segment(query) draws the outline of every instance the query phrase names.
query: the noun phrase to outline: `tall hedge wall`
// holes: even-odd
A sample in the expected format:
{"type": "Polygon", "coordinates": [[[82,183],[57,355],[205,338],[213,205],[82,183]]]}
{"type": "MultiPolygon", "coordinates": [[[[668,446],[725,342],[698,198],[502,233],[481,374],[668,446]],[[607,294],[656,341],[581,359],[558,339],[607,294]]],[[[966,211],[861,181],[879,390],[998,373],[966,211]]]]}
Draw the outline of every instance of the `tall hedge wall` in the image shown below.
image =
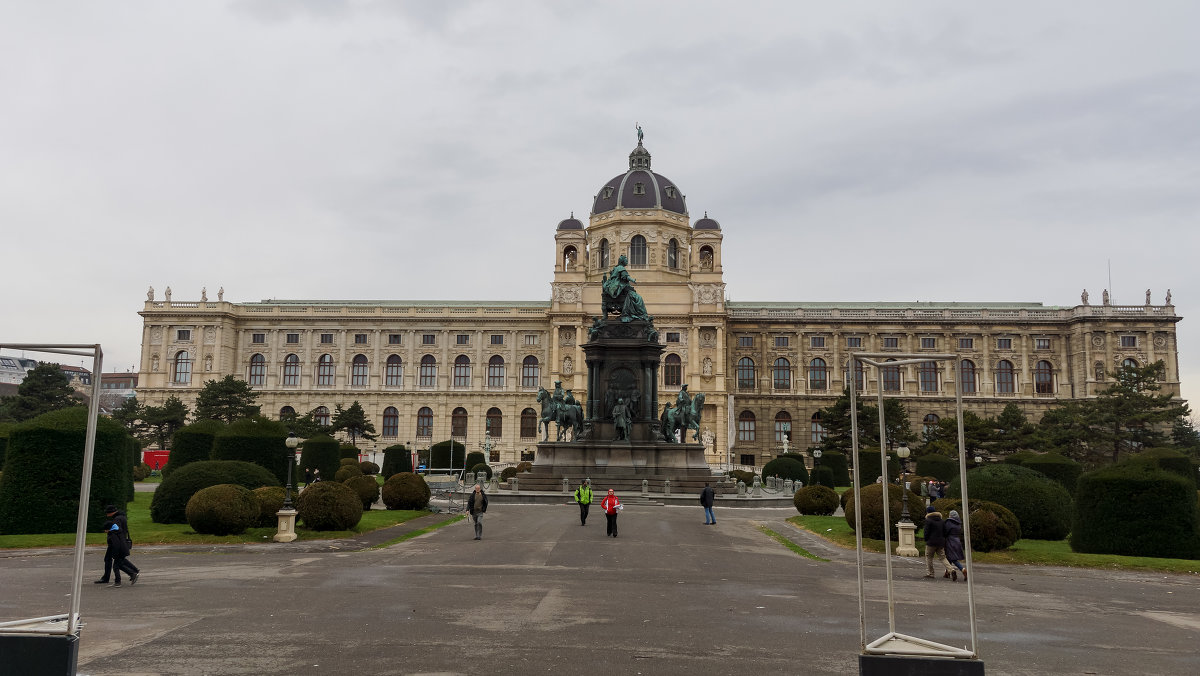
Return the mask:
{"type": "Polygon", "coordinates": [[[395,474],[405,472],[413,472],[411,451],[402,444],[398,444],[384,448],[384,459],[381,473],[385,481],[395,474]]]}
{"type": "Polygon", "coordinates": [[[340,456],[339,441],[327,435],[317,435],[304,441],[301,453],[299,475],[304,477],[307,470],[318,469],[323,480],[333,480],[340,465],[340,456]]]}
{"type": "Polygon", "coordinates": [[[225,428],[224,423],[214,420],[202,420],[181,428],[174,433],[171,450],[166,466],[161,470],[164,478],[183,466],[191,462],[209,460],[216,436],[225,428]]]}
{"type": "MultiPolygon", "coordinates": [[[[86,407],[74,407],[47,413],[11,427],[4,472],[0,481],[0,534],[27,534],[75,532],[88,416],[86,407]]],[[[98,531],[106,518],[103,509],[108,503],[124,507],[132,481],[132,466],[128,433],[120,424],[100,415],[97,426],[88,511],[88,530],[98,531]]]]}
{"type": "MultiPolygon", "coordinates": [[[[879,448],[868,450],[860,450],[858,454],[860,477],[860,486],[866,486],[875,483],[880,474],[880,453],[879,448]]],[[[889,479],[893,481],[899,476],[900,468],[898,459],[889,453],[887,463],[889,479]]]]}
{"type": "Polygon", "coordinates": [[[428,470],[465,469],[465,445],[448,440],[433,445],[430,449],[430,464],[428,470]]]}
{"type": "Polygon", "coordinates": [[[0,471],[3,471],[9,435],[9,431],[13,425],[9,423],[0,423],[0,471]]]}
{"type": "Polygon", "coordinates": [[[186,465],[163,481],[153,495],[150,511],[152,520],[157,523],[187,523],[186,506],[191,497],[201,489],[221,484],[235,484],[252,490],[260,487],[278,485],[274,475],[267,469],[256,464],[242,461],[201,461],[186,465]]]}
{"type": "Polygon", "coordinates": [[[488,460],[487,456],[481,451],[473,451],[466,454],[465,461],[465,468],[473,468],[479,464],[486,464],[488,460]]]}
{"type": "Polygon", "coordinates": [[[1082,475],[1078,482],[1076,510],[1070,541],[1072,549],[1078,552],[1194,559],[1200,558],[1200,518],[1194,485],[1175,473],[1156,467],[1149,463],[1134,461],[1108,467],[1082,475]]]}
{"type": "MultiPolygon", "coordinates": [[[[1070,532],[1072,515],[1072,497],[1062,485],[1037,471],[1019,465],[999,463],[971,469],[967,474],[970,498],[995,502],[1011,510],[1019,519],[1023,538],[1046,540],[1062,540],[1070,532]]],[[[960,498],[962,494],[960,479],[956,478],[948,487],[946,497],[960,498]]]]}
{"type": "Polygon", "coordinates": [[[845,454],[835,451],[828,451],[823,453],[819,463],[823,467],[828,467],[832,470],[834,486],[852,486],[849,470],[848,460],[845,454]]]}
{"type": "Polygon", "coordinates": [[[289,460],[293,455],[286,446],[288,432],[285,426],[281,423],[263,418],[246,418],[235,422],[222,429],[214,440],[211,458],[215,460],[244,461],[259,465],[271,471],[278,479],[281,484],[286,483],[289,460]]]}
{"type": "Polygon", "coordinates": [[[1172,472],[1186,479],[1195,486],[1197,474],[1190,458],[1174,448],[1164,447],[1148,449],[1140,454],[1136,458],[1151,462],[1162,470],[1172,472]]]}
{"type": "Polygon", "coordinates": [[[950,482],[959,475],[959,465],[956,459],[936,453],[930,453],[916,459],[916,473],[923,476],[933,477],[940,481],[950,482]]]}
{"type": "Polygon", "coordinates": [[[1082,472],[1082,464],[1056,453],[1048,453],[1028,458],[1020,465],[1037,471],[1061,484],[1068,492],[1074,495],[1077,481],[1082,472]]]}
{"type": "Polygon", "coordinates": [[[794,481],[802,481],[806,486],[809,482],[809,474],[802,459],[798,456],[790,454],[783,454],[765,463],[762,469],[761,475],[765,481],[767,477],[776,476],[783,480],[790,479],[794,481]]]}

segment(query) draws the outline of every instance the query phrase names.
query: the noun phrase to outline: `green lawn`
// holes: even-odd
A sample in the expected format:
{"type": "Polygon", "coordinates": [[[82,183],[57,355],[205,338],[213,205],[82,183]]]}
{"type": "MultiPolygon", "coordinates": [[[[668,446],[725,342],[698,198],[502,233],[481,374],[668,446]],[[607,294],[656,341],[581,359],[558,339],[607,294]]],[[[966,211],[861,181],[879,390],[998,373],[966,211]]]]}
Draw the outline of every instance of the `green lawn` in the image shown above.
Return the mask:
{"type": "MultiPolygon", "coordinates": [[[[1176,559],[1076,553],[1072,551],[1067,541],[1047,541],[1023,539],[1007,550],[987,553],[977,552],[973,553],[973,561],[982,563],[1039,565],[1115,569],[1157,571],[1200,575],[1200,560],[1176,559]]],[[[807,516],[798,515],[787,520],[848,549],[856,548],[855,534],[843,517],[807,516]]],[[[881,540],[863,539],[864,551],[883,552],[885,543],[881,540]]],[[[924,550],[922,540],[918,536],[917,545],[922,554],[924,550]]],[[[893,539],[892,546],[894,552],[897,544],[893,539]]]]}
{"type": "MultiPolygon", "coordinates": [[[[271,542],[276,530],[274,526],[262,528],[252,528],[239,535],[223,536],[201,535],[194,532],[188,524],[159,524],[151,521],[149,511],[152,493],[136,493],[134,502],[127,505],[127,516],[131,533],[136,545],[162,544],[239,544],[261,542],[271,542]]],[[[429,514],[429,511],[395,510],[371,510],[364,513],[360,522],[352,530],[338,531],[312,531],[298,525],[296,531],[299,540],[316,540],[344,538],[394,525],[429,514]]],[[[74,546],[75,533],[54,534],[24,535],[0,535],[0,549],[74,546]]],[[[105,539],[104,533],[87,533],[87,544],[103,544],[105,539]]]]}

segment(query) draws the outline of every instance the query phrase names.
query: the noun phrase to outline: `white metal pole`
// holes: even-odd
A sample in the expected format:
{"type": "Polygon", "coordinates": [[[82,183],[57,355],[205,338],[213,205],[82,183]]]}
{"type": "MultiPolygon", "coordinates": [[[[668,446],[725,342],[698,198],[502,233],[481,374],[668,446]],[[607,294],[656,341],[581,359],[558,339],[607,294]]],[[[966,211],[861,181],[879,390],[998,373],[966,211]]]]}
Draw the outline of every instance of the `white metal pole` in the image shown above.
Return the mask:
{"type": "Polygon", "coordinates": [[[890,514],[889,487],[890,481],[887,464],[887,447],[886,422],[885,418],[883,388],[878,387],[878,406],[879,434],[882,486],[882,498],[885,548],[884,555],[887,586],[889,632],[894,633],[895,629],[892,564],[891,559],[892,554],[890,532],[891,525],[890,514]]]}
{"type": "Polygon", "coordinates": [[[964,547],[967,575],[967,592],[972,656],[978,658],[976,615],[973,588],[975,573],[972,562],[970,528],[970,512],[968,500],[968,489],[962,395],[961,371],[962,373],[961,361],[956,357],[954,363],[959,372],[955,375],[956,387],[956,410],[958,433],[959,464],[962,502],[962,512],[964,547]]]}
{"type": "Polygon", "coordinates": [[[92,394],[89,402],[79,501],[77,513],[77,522],[75,544],[75,555],[73,572],[71,610],[68,619],[67,632],[69,636],[75,634],[78,628],[78,619],[81,603],[82,580],[84,572],[84,559],[90,495],[90,489],[99,404],[101,394],[102,352],[100,343],[93,346],[93,365],[92,394]]]}
{"type": "MultiPolygon", "coordinates": [[[[852,479],[855,503],[856,560],[858,581],[860,640],[860,651],[865,652],[866,647],[865,618],[866,607],[865,598],[864,570],[862,536],[862,509],[860,483],[861,470],[859,459],[856,380],[850,377],[849,382],[849,402],[851,422],[851,437],[853,474],[852,479]]],[[[851,364],[855,364],[856,354],[850,353],[851,364]]]]}

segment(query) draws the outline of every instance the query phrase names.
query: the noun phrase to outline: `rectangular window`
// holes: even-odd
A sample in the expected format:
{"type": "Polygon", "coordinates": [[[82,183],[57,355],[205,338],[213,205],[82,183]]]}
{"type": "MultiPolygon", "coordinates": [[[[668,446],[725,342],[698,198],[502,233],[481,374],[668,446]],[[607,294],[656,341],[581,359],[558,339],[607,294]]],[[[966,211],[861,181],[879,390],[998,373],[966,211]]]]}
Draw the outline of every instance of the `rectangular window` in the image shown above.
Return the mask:
{"type": "Polygon", "coordinates": [[[434,345],[436,336],[433,334],[422,334],[422,345],[434,345]]]}
{"type": "Polygon", "coordinates": [[[456,345],[469,345],[469,334],[456,334],[456,345]]]}
{"type": "Polygon", "coordinates": [[[883,345],[884,349],[898,349],[899,345],[899,339],[896,337],[884,337],[883,340],[883,345]]]}
{"type": "Polygon", "coordinates": [[[755,466],[755,454],[740,454],[740,464],[748,466],[755,466]]]}
{"type": "Polygon", "coordinates": [[[251,339],[253,344],[265,344],[265,333],[253,333],[251,339]]]}
{"type": "Polygon", "coordinates": [[[333,333],[321,333],[318,341],[322,344],[333,344],[333,333]]]}
{"type": "Polygon", "coordinates": [[[189,330],[181,329],[177,331],[177,341],[191,341],[191,331],[189,330]]]}
{"type": "Polygon", "coordinates": [[[538,335],[534,334],[526,334],[524,337],[524,344],[528,346],[536,346],[538,343],[538,335]]]}
{"type": "Polygon", "coordinates": [[[287,333],[286,336],[286,344],[298,344],[300,337],[298,333],[287,333]]]}
{"type": "Polygon", "coordinates": [[[789,345],[789,336],[775,336],[775,348],[787,348],[789,345]]]}
{"type": "Polygon", "coordinates": [[[666,343],[680,343],[680,332],[666,332],[666,343]]]}
{"type": "Polygon", "coordinates": [[[492,334],[490,337],[490,345],[504,345],[504,338],[503,334],[492,334]]]}
{"type": "Polygon", "coordinates": [[[958,340],[959,350],[969,350],[974,349],[973,342],[973,338],[960,338],[958,340]]]}
{"type": "Polygon", "coordinates": [[[936,338],[922,337],[920,340],[921,349],[936,349],[936,338]]]}
{"type": "Polygon", "coordinates": [[[1120,336],[1121,343],[1121,347],[1126,348],[1137,348],[1137,336],[1120,336]]]}
{"type": "Polygon", "coordinates": [[[743,348],[752,348],[754,345],[753,336],[738,336],[738,347],[743,348]]]}
{"type": "Polygon", "coordinates": [[[997,349],[1008,350],[1012,349],[1012,338],[997,338],[997,349]]]}
{"type": "Polygon", "coordinates": [[[354,335],[354,343],[356,344],[363,345],[367,344],[367,334],[363,333],[359,333],[354,335]]]}
{"type": "Polygon", "coordinates": [[[1048,338],[1035,338],[1035,349],[1040,350],[1047,350],[1051,349],[1051,340],[1048,338]]]}
{"type": "Polygon", "coordinates": [[[401,334],[389,334],[388,339],[388,345],[401,345],[401,334]]]}
{"type": "Polygon", "coordinates": [[[847,337],[847,348],[862,348],[862,341],[861,337],[847,337]]]}
{"type": "Polygon", "coordinates": [[[811,336],[810,339],[810,346],[813,348],[825,348],[825,336],[811,336]]]}

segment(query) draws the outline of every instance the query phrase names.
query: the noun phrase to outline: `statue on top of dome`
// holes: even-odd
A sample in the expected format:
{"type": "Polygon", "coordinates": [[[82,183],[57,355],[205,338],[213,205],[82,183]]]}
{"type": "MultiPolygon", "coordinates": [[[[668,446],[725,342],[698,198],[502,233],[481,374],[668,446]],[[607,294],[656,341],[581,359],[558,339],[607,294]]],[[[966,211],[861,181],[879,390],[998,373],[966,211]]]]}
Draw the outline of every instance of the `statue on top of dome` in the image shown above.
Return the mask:
{"type": "Polygon", "coordinates": [[[635,126],[637,134],[638,140],[638,144],[642,146],[643,138],[643,131],[639,123],[635,122],[635,126]]]}

